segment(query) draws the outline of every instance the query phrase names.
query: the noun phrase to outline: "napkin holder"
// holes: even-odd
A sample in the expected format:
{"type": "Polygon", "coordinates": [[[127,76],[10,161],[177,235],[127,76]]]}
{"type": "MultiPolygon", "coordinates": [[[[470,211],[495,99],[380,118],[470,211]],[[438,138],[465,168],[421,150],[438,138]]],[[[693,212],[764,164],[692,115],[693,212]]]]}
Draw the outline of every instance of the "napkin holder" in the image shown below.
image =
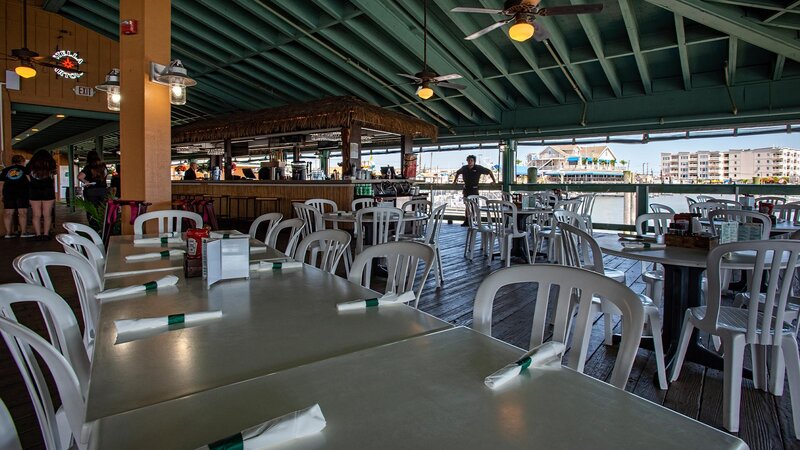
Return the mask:
{"type": "Polygon", "coordinates": [[[188,258],[188,254],[184,254],[184,273],[186,278],[201,277],[203,276],[203,263],[202,259],[188,258]]]}
{"type": "Polygon", "coordinates": [[[206,280],[209,287],[218,281],[230,279],[249,278],[250,274],[249,266],[250,252],[249,239],[203,239],[203,275],[206,280]]]}
{"type": "Polygon", "coordinates": [[[684,236],[672,234],[665,234],[665,245],[673,247],[678,247],[695,249],[710,250],[717,246],[719,242],[718,236],[694,235],[684,236]]]}

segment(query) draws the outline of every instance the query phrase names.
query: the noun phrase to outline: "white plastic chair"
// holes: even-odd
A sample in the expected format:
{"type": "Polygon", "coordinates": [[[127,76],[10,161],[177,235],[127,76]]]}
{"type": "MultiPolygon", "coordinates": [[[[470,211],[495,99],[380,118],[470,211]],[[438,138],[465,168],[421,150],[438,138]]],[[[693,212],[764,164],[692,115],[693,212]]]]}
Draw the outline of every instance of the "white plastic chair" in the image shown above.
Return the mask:
{"type": "Polygon", "coordinates": [[[765,196],[759,197],[754,199],[754,203],[757,207],[759,203],[766,203],[771,204],[777,206],[783,205],[787,203],[787,199],[785,197],[775,196],[765,196]]]}
{"type": "Polygon", "coordinates": [[[701,194],[700,194],[696,196],[697,202],[710,202],[717,201],[718,199],[712,196],[701,194]]]}
{"type": "Polygon", "coordinates": [[[743,207],[741,203],[737,201],[733,200],[721,199],[715,199],[713,200],[709,200],[709,202],[718,203],[724,205],[725,210],[726,209],[730,209],[741,210],[743,207]]]}
{"type": "Polygon", "coordinates": [[[344,254],[349,248],[351,237],[347,232],[340,230],[333,229],[317,231],[306,236],[298,245],[294,257],[295,260],[308,263],[324,271],[335,274],[341,259],[344,254]]]}
{"type": "MultiPolygon", "coordinates": [[[[666,212],[664,213],[658,213],[644,214],[637,217],[635,224],[636,231],[638,235],[643,236],[648,235],[651,224],[655,235],[665,235],[668,229],[670,222],[674,219],[674,214],[666,212]]],[[[664,271],[657,268],[654,263],[652,270],[646,270],[646,262],[642,261],[641,263],[642,271],[641,269],[642,278],[646,285],[646,295],[651,298],[658,307],[661,307],[663,302],[664,278],[664,271]]]]}
{"type": "Polygon", "coordinates": [[[67,231],[69,233],[88,238],[97,246],[104,256],[106,252],[102,237],[92,228],[83,224],[71,222],[67,222],[62,225],[67,231]]]}
{"type": "Polygon", "coordinates": [[[138,216],[134,222],[134,234],[140,236],[144,234],[145,223],[152,220],[157,221],[159,234],[167,232],[175,232],[179,233],[183,231],[183,220],[186,219],[193,222],[193,228],[203,228],[203,218],[198,214],[193,212],[180,210],[161,210],[155,211],[147,212],[138,216]]]}
{"type": "MultiPolygon", "coordinates": [[[[328,213],[334,213],[334,214],[338,212],[338,207],[337,203],[331,200],[322,198],[317,198],[313,199],[305,200],[304,204],[312,207],[318,210],[321,215],[328,213]]],[[[321,230],[327,228],[324,219],[321,219],[322,221],[321,227],[318,229],[321,230]]],[[[331,228],[338,229],[338,224],[335,222],[333,222],[331,228]]]]}
{"type": "Polygon", "coordinates": [[[30,395],[47,449],[68,449],[74,436],[79,448],[85,448],[90,431],[84,423],[86,394],[88,390],[89,370],[90,366],[81,338],[77,321],[68,304],[57,294],[41,286],[13,283],[0,286],[0,331],[22,375],[30,395]],[[11,306],[19,302],[38,302],[41,308],[48,310],[56,325],[56,340],[49,342],[18,322],[11,306]],[[56,411],[41,367],[35,356],[34,351],[43,359],[53,377],[63,406],[56,411]]]}
{"type": "Polygon", "coordinates": [[[413,238],[414,241],[428,245],[434,248],[437,274],[437,286],[441,287],[444,282],[443,266],[439,246],[439,237],[441,229],[441,226],[447,206],[447,204],[434,208],[427,222],[425,235],[421,238],[413,238]]]}
{"type": "Polygon", "coordinates": [[[400,229],[402,224],[403,212],[399,208],[389,207],[370,207],[361,209],[356,212],[356,228],[357,232],[356,249],[356,254],[360,254],[364,249],[366,245],[377,245],[398,240],[400,229]],[[366,226],[370,227],[371,235],[371,242],[365,244],[365,238],[366,226]],[[365,216],[369,216],[369,220],[365,220],[365,216]]]}
{"type": "Polygon", "coordinates": [[[690,197],[686,196],[685,198],[687,202],[687,205],[690,211],[691,211],[692,204],[693,205],[697,203],[698,203],[698,201],[690,197]]]}
{"type": "Polygon", "coordinates": [[[357,211],[363,208],[373,207],[376,206],[374,198],[360,198],[352,201],[351,204],[351,211],[355,213],[357,211]]]}
{"type": "Polygon", "coordinates": [[[673,215],[675,214],[675,210],[671,207],[667,205],[656,203],[650,203],[649,207],[653,213],[668,213],[673,215]]]}
{"type": "Polygon", "coordinates": [[[494,239],[499,240],[501,251],[501,260],[505,260],[505,266],[510,268],[510,257],[512,244],[514,239],[524,239],[524,247],[528,264],[532,264],[528,239],[528,234],[527,230],[519,231],[517,223],[517,208],[513,203],[506,201],[489,200],[487,204],[488,213],[487,216],[488,220],[487,225],[491,232],[488,248],[489,253],[488,264],[491,265],[493,258],[494,239]]]}
{"type": "Polygon", "coordinates": [[[277,241],[281,232],[284,230],[289,230],[287,245],[284,251],[284,254],[291,257],[295,254],[295,251],[303,230],[305,226],[305,222],[301,219],[297,218],[284,220],[276,224],[270,231],[266,238],[266,245],[273,248],[277,249],[277,241]]]}
{"type": "Polygon", "coordinates": [[[800,202],[792,202],[781,205],[775,205],[773,212],[776,216],[779,222],[787,222],[791,224],[796,225],[800,224],[800,202]]]}
{"type": "Polygon", "coordinates": [[[575,198],[581,200],[581,204],[579,210],[577,211],[584,219],[589,229],[593,228],[592,222],[592,218],[591,218],[596,198],[596,194],[592,193],[593,194],[584,194],[575,198]]]}
{"type": "Polygon", "coordinates": [[[265,237],[264,241],[266,242],[266,236],[268,236],[272,228],[283,219],[283,215],[277,212],[273,212],[264,214],[256,218],[250,226],[249,231],[250,238],[257,239],[258,230],[262,224],[266,223],[266,228],[265,237]]]}
{"type": "Polygon", "coordinates": [[[103,285],[105,266],[105,258],[93,242],[86,238],[71,234],[60,234],[56,236],[56,241],[62,245],[65,253],[86,259],[95,270],[102,286],[103,285]]]}
{"type": "Polygon", "coordinates": [[[304,221],[305,226],[300,236],[305,237],[314,232],[324,229],[324,223],[321,212],[317,208],[301,203],[293,203],[293,207],[296,217],[304,221]]]}
{"type": "MultiPolygon", "coordinates": [[[[402,204],[401,208],[404,213],[413,213],[429,215],[431,212],[433,207],[432,202],[422,199],[411,200],[402,204]]],[[[426,222],[419,220],[411,221],[410,226],[405,227],[407,231],[410,227],[411,231],[410,235],[403,235],[403,237],[409,236],[417,238],[424,237],[426,222]]]]}
{"type": "Polygon", "coordinates": [[[727,209],[723,203],[715,202],[698,202],[690,205],[690,212],[700,214],[701,218],[708,218],[708,214],[712,211],[720,209],[727,209]]]}
{"type": "Polygon", "coordinates": [[[354,260],[347,280],[370,289],[371,269],[374,258],[385,258],[388,274],[384,293],[394,292],[398,294],[413,291],[420,260],[424,263],[421,281],[415,293],[415,309],[417,306],[424,286],[430,272],[435,255],[434,249],[428,245],[407,241],[400,241],[375,245],[364,250],[354,260]]]}
{"type": "Polygon", "coordinates": [[[7,450],[23,450],[12,418],[4,402],[0,398],[0,449],[7,450]]]}
{"type": "Polygon", "coordinates": [[[750,345],[753,358],[753,381],[756,389],[768,390],[777,396],[782,394],[785,368],[788,373],[795,437],[800,436],[800,359],[796,337],[796,330],[786,324],[787,303],[792,277],[781,275],[793,273],[797,267],[800,254],[800,241],[781,240],[739,242],[719,245],[710,252],[707,259],[708,293],[705,306],[691,308],[686,311],[674,367],[671,377],[672,382],[678,378],[691,335],[695,328],[721,338],[724,347],[723,426],[731,432],[738,432],[742,373],[745,345],[750,345]],[[721,274],[724,268],[726,254],[739,251],[755,253],[755,261],[750,292],[751,298],[764,297],[763,308],[740,309],[721,305],[721,274]],[[766,352],[772,350],[771,380],[766,380],[766,352]],[[766,292],[761,294],[762,281],[766,279],[766,292]]]}
{"type": "Polygon", "coordinates": [[[708,212],[708,217],[712,234],[716,235],[716,222],[722,222],[733,221],[741,223],[757,223],[761,225],[761,240],[769,239],[772,227],[770,218],[765,214],[754,211],[749,211],[738,209],[719,209],[708,212]]]}
{"type": "Polygon", "coordinates": [[[464,257],[471,261],[473,258],[474,248],[477,236],[481,235],[481,250],[485,250],[491,236],[492,231],[482,219],[482,213],[479,201],[479,196],[473,195],[465,198],[465,211],[468,225],[465,243],[464,253],[464,257]]]}
{"type": "MultiPolygon", "coordinates": [[[[102,290],[102,285],[94,269],[86,260],[73,255],[55,252],[38,252],[20,255],[12,261],[12,265],[28,284],[42,286],[54,292],[58,292],[49,275],[49,267],[63,267],[70,268],[72,273],[81,308],[84,325],[83,341],[86,348],[88,357],[92,359],[92,352],[95,335],[95,327],[99,320],[99,303],[94,296],[102,290]]],[[[55,323],[43,308],[42,312],[51,340],[55,335],[55,323]]]]}
{"type": "MultiPolygon", "coordinates": [[[[508,285],[520,283],[538,283],[530,343],[530,349],[542,345],[547,327],[547,314],[552,298],[555,302],[554,311],[553,341],[567,344],[568,326],[572,315],[573,304],[578,303],[578,315],[575,320],[571,351],[585,354],[591,333],[592,319],[590,314],[593,298],[608,298],[622,313],[623,330],[641,330],[644,324],[644,312],[639,298],[626,286],[594,272],[578,268],[542,264],[538,265],[521,265],[497,270],[484,279],[477,291],[473,311],[473,329],[491,337],[493,302],[499,289],[508,285]],[[557,288],[558,294],[553,296],[557,288]]],[[[609,383],[621,389],[625,388],[638,348],[640,337],[637,332],[624,332],[609,383]]],[[[568,366],[582,373],[584,358],[570,358],[568,366]]]]}

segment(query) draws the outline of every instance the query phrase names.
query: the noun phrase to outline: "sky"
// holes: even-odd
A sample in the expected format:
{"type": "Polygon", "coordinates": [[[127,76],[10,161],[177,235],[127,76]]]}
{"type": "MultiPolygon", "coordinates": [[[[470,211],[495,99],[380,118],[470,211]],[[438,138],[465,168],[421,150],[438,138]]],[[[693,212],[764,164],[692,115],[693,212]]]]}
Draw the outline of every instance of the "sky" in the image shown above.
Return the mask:
{"type": "MultiPolygon", "coordinates": [[[[649,174],[651,170],[657,176],[659,172],[660,156],[661,152],[697,151],[701,150],[722,151],[733,149],[739,149],[781,146],[796,148],[800,149],[800,133],[781,133],[764,135],[715,138],[704,138],[688,139],[640,144],[622,144],[612,143],[608,145],[620,160],[630,161],[629,166],[635,171],[641,173],[644,167],[649,174]]],[[[485,150],[481,151],[461,151],[430,153],[423,154],[418,163],[418,168],[422,162],[425,168],[432,167],[455,169],[465,163],[466,156],[473,153],[478,157],[479,163],[487,166],[497,164],[498,154],[496,150],[485,150]]],[[[389,155],[373,155],[373,164],[377,167],[385,165],[392,165],[399,168],[400,163],[398,153],[389,155]]],[[[527,153],[538,153],[545,147],[541,146],[519,145],[517,159],[525,161],[527,153]]]]}

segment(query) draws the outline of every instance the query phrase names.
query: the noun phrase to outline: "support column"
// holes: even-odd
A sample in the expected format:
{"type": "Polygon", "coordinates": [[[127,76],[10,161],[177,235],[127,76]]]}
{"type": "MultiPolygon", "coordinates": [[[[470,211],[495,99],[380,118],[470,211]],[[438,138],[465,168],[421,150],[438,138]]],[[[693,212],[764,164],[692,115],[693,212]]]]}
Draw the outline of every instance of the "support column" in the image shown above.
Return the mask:
{"type": "MultiPolygon", "coordinates": [[[[138,20],[138,35],[120,35],[121,106],[120,117],[120,161],[130,176],[121,177],[121,188],[127,199],[142,200],[152,203],[148,210],[162,210],[171,208],[171,180],[170,167],[171,133],[169,92],[168,87],[150,81],[150,63],[169,64],[171,51],[171,0],[120,0],[120,20],[138,20]]],[[[124,208],[122,224],[123,233],[133,233],[128,219],[129,209],[124,208]]]]}
{"type": "Polygon", "coordinates": [[[413,136],[409,135],[402,135],[400,143],[400,159],[401,157],[400,165],[401,169],[400,174],[401,177],[407,177],[407,172],[408,166],[406,156],[413,154],[413,136]]]}
{"type": "Polygon", "coordinates": [[[360,169],[361,163],[360,152],[361,154],[361,125],[358,123],[354,123],[349,127],[342,128],[342,176],[349,175],[355,176],[355,170],[360,169]]]}
{"type": "Polygon", "coordinates": [[[501,163],[502,181],[503,186],[502,190],[505,192],[510,192],[510,185],[515,182],[516,167],[517,141],[512,139],[505,141],[506,146],[501,163]]]}
{"type": "Polygon", "coordinates": [[[320,168],[325,176],[328,177],[329,175],[329,166],[330,150],[322,150],[319,155],[320,161],[320,168]]]}
{"type": "Polygon", "coordinates": [[[0,140],[2,141],[2,164],[6,166],[11,164],[11,159],[13,155],[12,148],[12,137],[11,114],[11,104],[7,89],[5,87],[5,83],[0,86],[0,108],[2,108],[2,132],[0,136],[0,140]]]}
{"type": "Polygon", "coordinates": [[[103,159],[104,145],[104,135],[100,135],[95,137],[95,149],[99,156],[103,159]]]}
{"type": "Polygon", "coordinates": [[[232,180],[232,145],[230,139],[224,139],[224,180],[232,180]]]}
{"type": "Polygon", "coordinates": [[[74,145],[69,145],[68,148],[67,157],[68,169],[67,173],[68,185],[69,192],[68,199],[70,207],[70,212],[75,212],[75,176],[74,172],[75,168],[74,161],[74,145]]]}

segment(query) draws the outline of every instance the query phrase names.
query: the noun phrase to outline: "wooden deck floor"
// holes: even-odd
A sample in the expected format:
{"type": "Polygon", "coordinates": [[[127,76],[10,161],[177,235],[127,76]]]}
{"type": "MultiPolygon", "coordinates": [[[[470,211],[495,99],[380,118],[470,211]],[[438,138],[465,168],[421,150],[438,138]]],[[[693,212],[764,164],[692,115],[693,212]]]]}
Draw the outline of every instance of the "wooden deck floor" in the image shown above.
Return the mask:
{"type": "MultiPolygon", "coordinates": [[[[640,349],[627,385],[628,391],[721,430],[722,373],[693,364],[685,365],[680,379],[664,391],[657,390],[653,382],[655,364],[650,351],[640,349]]],[[[477,256],[471,263],[462,257],[465,229],[455,225],[445,225],[442,231],[441,248],[446,279],[443,288],[437,288],[433,276],[427,283],[420,302],[421,309],[456,325],[471,326],[474,295],[484,277],[502,266],[498,260],[489,268],[485,259],[477,256]]],[[[754,390],[750,381],[745,380],[742,398],[741,429],[738,435],[754,449],[786,449],[800,448],[800,444],[793,437],[788,389],[784,396],[778,397],[754,390]]],[[[496,298],[493,331],[494,337],[527,349],[534,306],[532,286],[518,285],[502,290],[496,298]]],[[[10,409],[25,449],[44,449],[29,397],[16,367],[4,345],[0,345],[0,396],[10,409]]],[[[11,262],[17,255],[34,251],[61,251],[57,242],[31,242],[18,239],[8,240],[0,239],[0,268],[0,283],[18,282],[22,281],[11,267],[11,262]]],[[[602,345],[602,320],[598,315],[590,344],[590,358],[586,365],[585,373],[605,381],[609,376],[615,360],[616,348],[602,345]]],[[[607,265],[626,271],[628,284],[639,292],[643,290],[639,262],[607,256],[607,265]]],[[[81,214],[68,212],[60,206],[57,210],[58,230],[64,220],[86,221],[81,214]]],[[[38,321],[38,309],[17,311],[25,324],[38,321]]],[[[78,313],[77,297],[65,287],[67,299],[78,313]]],[[[70,274],[56,274],[56,285],[61,280],[67,286],[72,283],[70,274]]]]}

